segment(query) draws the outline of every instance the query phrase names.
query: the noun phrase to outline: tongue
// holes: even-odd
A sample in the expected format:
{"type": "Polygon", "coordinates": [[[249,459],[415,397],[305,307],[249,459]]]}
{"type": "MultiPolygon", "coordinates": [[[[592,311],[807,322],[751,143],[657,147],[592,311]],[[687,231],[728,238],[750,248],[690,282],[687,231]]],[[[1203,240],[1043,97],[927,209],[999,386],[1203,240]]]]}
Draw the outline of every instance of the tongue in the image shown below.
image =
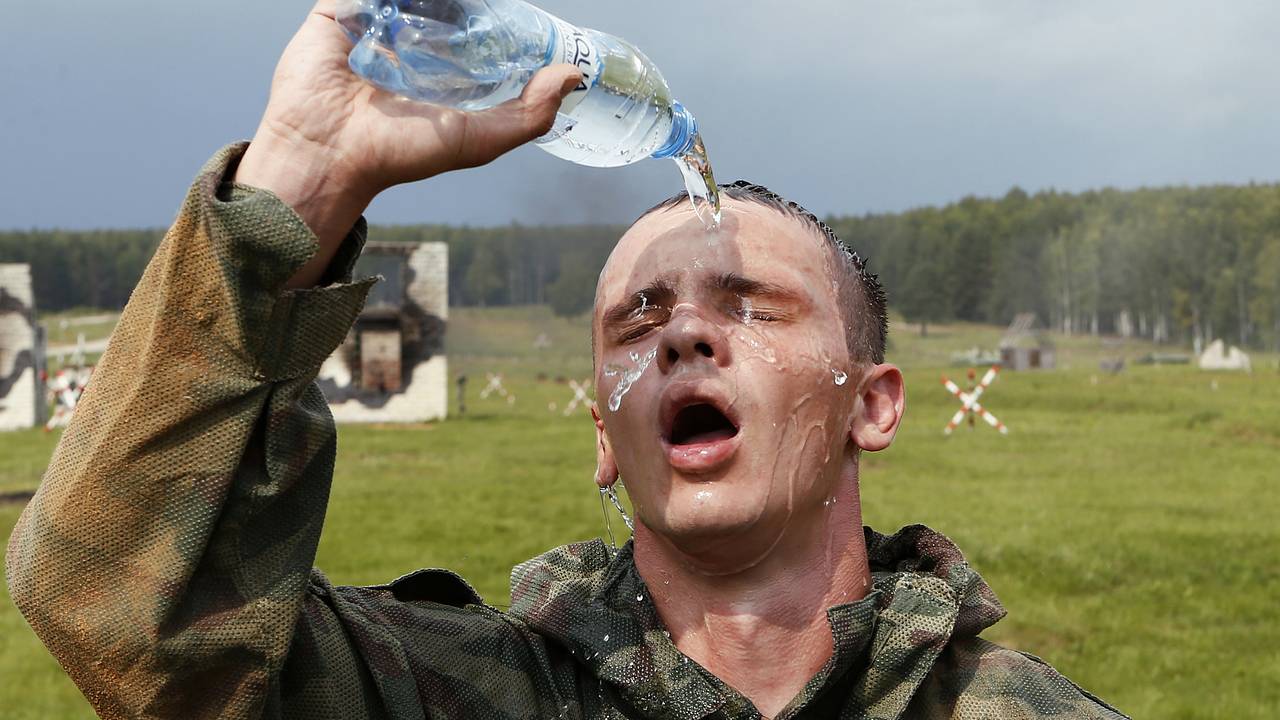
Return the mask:
{"type": "Polygon", "coordinates": [[[693,434],[682,440],[681,445],[689,445],[715,442],[733,437],[735,431],[731,428],[717,428],[717,429],[700,432],[693,434]]]}

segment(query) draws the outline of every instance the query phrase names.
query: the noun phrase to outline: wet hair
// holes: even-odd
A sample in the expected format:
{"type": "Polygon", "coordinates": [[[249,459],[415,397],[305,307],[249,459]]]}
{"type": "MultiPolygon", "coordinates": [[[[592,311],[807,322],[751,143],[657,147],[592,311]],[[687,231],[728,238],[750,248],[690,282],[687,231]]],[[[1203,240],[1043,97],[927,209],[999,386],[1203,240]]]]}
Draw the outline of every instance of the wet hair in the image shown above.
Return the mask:
{"type": "MultiPolygon", "coordinates": [[[[767,187],[741,180],[719,185],[722,201],[727,198],[743,202],[750,202],[772,209],[805,225],[824,238],[832,257],[838,300],[845,326],[846,340],[851,356],[858,363],[881,363],[884,359],[888,326],[886,310],[887,296],[876,275],[867,271],[867,261],[845,245],[830,227],[805,208],[771,191],[767,187]]],[[[651,214],[689,201],[688,192],[680,192],[643,212],[636,222],[651,214]]]]}

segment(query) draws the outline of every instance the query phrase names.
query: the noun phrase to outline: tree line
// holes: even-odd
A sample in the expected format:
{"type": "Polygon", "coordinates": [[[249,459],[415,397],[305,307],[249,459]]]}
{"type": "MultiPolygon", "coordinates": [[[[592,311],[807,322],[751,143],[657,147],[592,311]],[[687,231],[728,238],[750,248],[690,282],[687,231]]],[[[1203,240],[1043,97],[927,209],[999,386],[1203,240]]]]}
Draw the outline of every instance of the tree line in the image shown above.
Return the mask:
{"type": "MultiPolygon", "coordinates": [[[[1019,312],[1034,312],[1047,326],[1069,333],[1122,334],[1181,344],[1221,337],[1245,347],[1280,349],[1280,185],[1261,185],[1030,193],[1015,188],[1000,198],[967,198],[949,205],[899,212],[825,218],[845,242],[865,258],[889,290],[891,307],[926,331],[929,324],[954,320],[1004,324],[1019,312]]],[[[450,302],[461,307],[549,303],[558,314],[575,315],[591,307],[597,274],[624,227],[601,226],[473,228],[425,225],[371,228],[371,240],[407,242],[441,241],[450,247],[450,302]]],[[[0,261],[32,264],[38,309],[48,312],[76,307],[121,308],[163,234],[160,230],[56,231],[0,232],[0,261]]]]}
{"type": "Polygon", "coordinates": [[[892,304],[909,319],[923,323],[953,320],[1006,323],[1018,312],[1034,312],[1047,326],[1069,333],[1115,334],[1144,337],[1159,342],[1186,343],[1222,338],[1239,346],[1280,348],[1280,185],[1250,185],[1028,194],[1016,188],[999,199],[968,198],[941,208],[924,208],[903,213],[832,219],[836,230],[851,246],[867,254],[889,289],[892,304]]]}

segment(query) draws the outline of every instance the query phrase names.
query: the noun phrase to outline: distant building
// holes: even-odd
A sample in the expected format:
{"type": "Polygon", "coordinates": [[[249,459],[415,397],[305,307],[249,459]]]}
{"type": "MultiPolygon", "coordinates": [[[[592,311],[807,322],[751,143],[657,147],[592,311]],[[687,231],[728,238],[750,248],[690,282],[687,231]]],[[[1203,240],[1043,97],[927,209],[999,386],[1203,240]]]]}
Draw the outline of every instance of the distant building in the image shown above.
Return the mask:
{"type": "Polygon", "coordinates": [[[383,276],[383,280],[375,285],[346,340],[321,367],[318,380],[337,422],[418,422],[445,419],[448,405],[448,368],[443,346],[448,310],[448,259],[446,243],[387,243],[369,242],[356,266],[356,277],[383,276]]]}
{"type": "Polygon", "coordinates": [[[1035,328],[1036,318],[1035,313],[1023,313],[1016,316],[1010,325],[1000,343],[999,349],[1002,367],[1013,370],[1052,369],[1056,368],[1056,347],[1044,331],[1035,328]]]}
{"type": "Polygon", "coordinates": [[[45,367],[45,338],[43,328],[37,323],[30,266],[25,264],[0,264],[0,430],[13,430],[31,428],[44,424],[46,413],[45,393],[43,379],[45,367]]]}

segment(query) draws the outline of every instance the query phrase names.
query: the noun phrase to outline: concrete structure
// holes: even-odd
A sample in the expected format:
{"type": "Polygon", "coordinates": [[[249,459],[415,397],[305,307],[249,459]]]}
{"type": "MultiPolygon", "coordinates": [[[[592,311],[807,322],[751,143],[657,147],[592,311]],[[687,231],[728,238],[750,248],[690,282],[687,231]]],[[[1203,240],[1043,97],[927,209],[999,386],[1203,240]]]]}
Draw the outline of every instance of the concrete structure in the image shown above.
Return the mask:
{"type": "Polygon", "coordinates": [[[1204,370],[1227,370],[1251,372],[1251,364],[1249,356],[1237,347],[1232,346],[1228,349],[1223,340],[1219,339],[1213,341],[1209,346],[1199,357],[1199,367],[1204,370]]]}
{"type": "Polygon", "coordinates": [[[1056,348],[1043,331],[1034,328],[1036,317],[1034,313],[1023,313],[1016,316],[1010,325],[1000,343],[1000,366],[1011,370],[1052,369],[1056,368],[1056,348]]]}
{"type": "Polygon", "coordinates": [[[443,347],[448,308],[448,268],[447,245],[443,243],[408,244],[371,242],[367,244],[355,269],[356,278],[380,275],[384,278],[372,289],[365,306],[343,345],[323,364],[318,378],[337,422],[409,423],[445,419],[448,407],[448,369],[443,347]]]}
{"type": "Polygon", "coordinates": [[[44,350],[45,340],[43,329],[37,324],[30,266],[25,264],[0,264],[0,430],[24,429],[39,426],[45,421],[46,409],[44,382],[42,378],[45,366],[44,350]]]}

